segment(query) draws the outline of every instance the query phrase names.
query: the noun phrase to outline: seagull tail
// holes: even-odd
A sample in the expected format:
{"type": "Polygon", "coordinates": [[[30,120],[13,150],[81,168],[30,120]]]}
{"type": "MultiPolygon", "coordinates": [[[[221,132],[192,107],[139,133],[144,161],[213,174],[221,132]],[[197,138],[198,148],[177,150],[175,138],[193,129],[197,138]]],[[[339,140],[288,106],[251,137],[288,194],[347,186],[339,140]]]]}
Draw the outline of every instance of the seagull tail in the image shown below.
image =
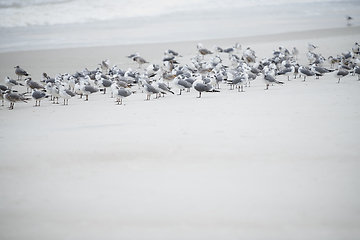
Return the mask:
{"type": "Polygon", "coordinates": [[[207,92],[219,92],[221,91],[216,89],[212,89],[207,92]]]}

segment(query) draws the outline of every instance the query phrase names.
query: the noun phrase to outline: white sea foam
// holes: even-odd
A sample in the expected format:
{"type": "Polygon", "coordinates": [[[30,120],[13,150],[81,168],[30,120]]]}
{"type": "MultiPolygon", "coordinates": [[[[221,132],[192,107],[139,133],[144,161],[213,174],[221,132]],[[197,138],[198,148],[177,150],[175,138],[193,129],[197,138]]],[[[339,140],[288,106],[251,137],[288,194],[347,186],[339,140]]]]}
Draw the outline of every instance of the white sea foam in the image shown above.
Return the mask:
{"type": "Polygon", "coordinates": [[[196,11],[237,9],[241,9],[245,7],[276,6],[287,5],[299,3],[304,5],[309,4],[309,9],[299,9],[299,11],[308,11],[317,12],[316,7],[314,10],[314,4],[324,4],[340,2],[344,2],[356,4],[357,1],[311,0],[279,0],[275,1],[261,0],[183,0],[179,1],[161,0],[119,0],[115,1],[101,0],[0,0],[0,27],[12,27],[27,26],[48,25],[78,23],[83,23],[125,18],[156,16],[177,12],[178,13],[183,12],[185,15],[187,10],[196,11]]]}

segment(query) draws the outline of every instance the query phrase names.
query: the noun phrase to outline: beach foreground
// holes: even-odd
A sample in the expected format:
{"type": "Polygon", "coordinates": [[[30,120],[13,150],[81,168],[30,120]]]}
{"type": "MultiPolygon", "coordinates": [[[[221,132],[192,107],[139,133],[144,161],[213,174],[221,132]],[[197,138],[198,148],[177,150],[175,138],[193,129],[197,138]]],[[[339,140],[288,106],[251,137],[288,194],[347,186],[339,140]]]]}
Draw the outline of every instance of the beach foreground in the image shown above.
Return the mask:
{"type": "MultiPolygon", "coordinates": [[[[355,76],[347,76],[339,82],[330,74],[319,79],[309,78],[305,80],[277,77],[286,84],[273,86],[268,91],[259,77],[243,92],[232,91],[223,83],[219,93],[205,93],[198,99],[196,91],[145,101],[145,95],[135,87],[136,93],[123,101],[124,105],[116,106],[109,93],[91,95],[88,102],[75,98],[70,99],[68,106],[54,105],[46,98],[40,107],[33,107],[34,102],[16,104],[13,111],[1,106],[0,195],[0,239],[327,239],[360,239],[360,176],[359,123],[360,83],[355,76]]],[[[125,55],[137,52],[151,63],[160,64],[164,51],[169,48],[183,54],[181,64],[189,62],[190,57],[196,54],[196,42],[170,43],[21,52],[0,54],[1,80],[8,76],[15,78],[14,66],[19,65],[31,73],[34,80],[39,80],[43,71],[53,76],[59,73],[73,73],[84,68],[95,69],[102,60],[108,59],[122,69],[137,68],[125,55]]],[[[228,48],[239,41],[243,48],[252,47],[259,59],[272,56],[272,51],[282,45],[290,49],[295,46],[300,50],[298,63],[307,65],[306,48],[308,41],[319,46],[318,52],[327,57],[350,49],[360,38],[359,27],[355,27],[232,39],[200,41],[209,49],[215,44],[228,48]]]]}

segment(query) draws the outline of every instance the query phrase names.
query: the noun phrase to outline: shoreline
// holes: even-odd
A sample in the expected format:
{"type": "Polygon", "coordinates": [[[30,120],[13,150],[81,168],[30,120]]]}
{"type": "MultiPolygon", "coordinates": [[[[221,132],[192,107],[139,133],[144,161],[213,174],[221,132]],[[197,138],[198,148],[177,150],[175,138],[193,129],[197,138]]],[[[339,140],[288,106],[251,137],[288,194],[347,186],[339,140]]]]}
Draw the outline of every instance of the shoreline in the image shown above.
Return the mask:
{"type": "Polygon", "coordinates": [[[122,47],[140,45],[144,45],[177,44],[183,43],[206,42],[218,42],[239,41],[246,43],[257,43],[279,41],[279,40],[284,41],[294,39],[295,36],[297,40],[305,39],[309,38],[308,35],[310,35],[310,38],[327,37],[337,36],[342,35],[353,35],[360,34],[360,26],[345,26],[347,27],[329,28],[324,28],[314,29],[303,31],[298,31],[286,32],[270,34],[258,34],[247,36],[232,37],[218,38],[212,38],[194,40],[174,41],[166,41],[150,42],[146,43],[124,44],[100,45],[89,46],[81,47],[77,46],[73,47],[69,47],[65,46],[57,48],[37,49],[33,49],[16,51],[12,51],[0,52],[0,56],[3,54],[19,53],[24,52],[45,51],[66,50],[76,49],[103,48],[122,47]],[[266,40],[262,39],[266,38],[266,40]]]}
{"type": "MultiPolygon", "coordinates": [[[[346,37],[355,38],[353,44],[357,41],[356,36],[360,34],[360,27],[345,27],[339,28],[314,30],[267,35],[253,36],[234,38],[210,39],[199,41],[188,41],[123,45],[86,47],[40,50],[34,50],[0,53],[0,83],[6,76],[13,77],[13,68],[18,65],[27,70],[35,79],[40,78],[42,72],[47,72],[51,77],[59,73],[73,73],[81,70],[85,67],[91,69],[95,69],[102,60],[109,59],[111,66],[115,64],[119,67],[124,69],[131,68],[137,69],[137,65],[132,63],[124,56],[137,52],[148,61],[155,64],[162,64],[163,52],[167,49],[172,49],[178,52],[184,56],[196,55],[196,45],[200,42],[207,48],[211,50],[214,44],[224,48],[234,46],[237,41],[243,46],[241,52],[249,46],[251,47],[261,45],[273,46],[273,50],[280,46],[273,45],[277,42],[284,44],[291,44],[294,46],[284,46],[291,50],[295,45],[301,52],[308,51],[305,47],[309,41],[315,42],[319,39],[324,39],[333,37],[344,38],[346,41],[346,37]],[[58,70],[55,70],[55,66],[58,66],[58,70]]],[[[340,53],[345,50],[350,50],[353,45],[341,49],[340,53]]],[[[336,54],[335,48],[329,55],[336,54]]]]}

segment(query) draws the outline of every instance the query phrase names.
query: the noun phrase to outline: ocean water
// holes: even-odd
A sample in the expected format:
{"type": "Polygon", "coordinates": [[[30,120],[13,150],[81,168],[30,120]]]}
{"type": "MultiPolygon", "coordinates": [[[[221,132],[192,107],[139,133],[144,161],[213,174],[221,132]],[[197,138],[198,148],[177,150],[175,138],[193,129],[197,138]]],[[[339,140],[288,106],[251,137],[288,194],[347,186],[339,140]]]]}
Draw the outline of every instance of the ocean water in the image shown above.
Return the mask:
{"type": "Polygon", "coordinates": [[[237,37],[313,29],[341,27],[347,24],[345,16],[349,15],[353,17],[352,24],[357,26],[360,22],[360,0],[262,0],[181,0],[177,1],[167,0],[120,0],[116,1],[100,0],[0,0],[0,52],[90,46],[161,42],[237,37]]]}

